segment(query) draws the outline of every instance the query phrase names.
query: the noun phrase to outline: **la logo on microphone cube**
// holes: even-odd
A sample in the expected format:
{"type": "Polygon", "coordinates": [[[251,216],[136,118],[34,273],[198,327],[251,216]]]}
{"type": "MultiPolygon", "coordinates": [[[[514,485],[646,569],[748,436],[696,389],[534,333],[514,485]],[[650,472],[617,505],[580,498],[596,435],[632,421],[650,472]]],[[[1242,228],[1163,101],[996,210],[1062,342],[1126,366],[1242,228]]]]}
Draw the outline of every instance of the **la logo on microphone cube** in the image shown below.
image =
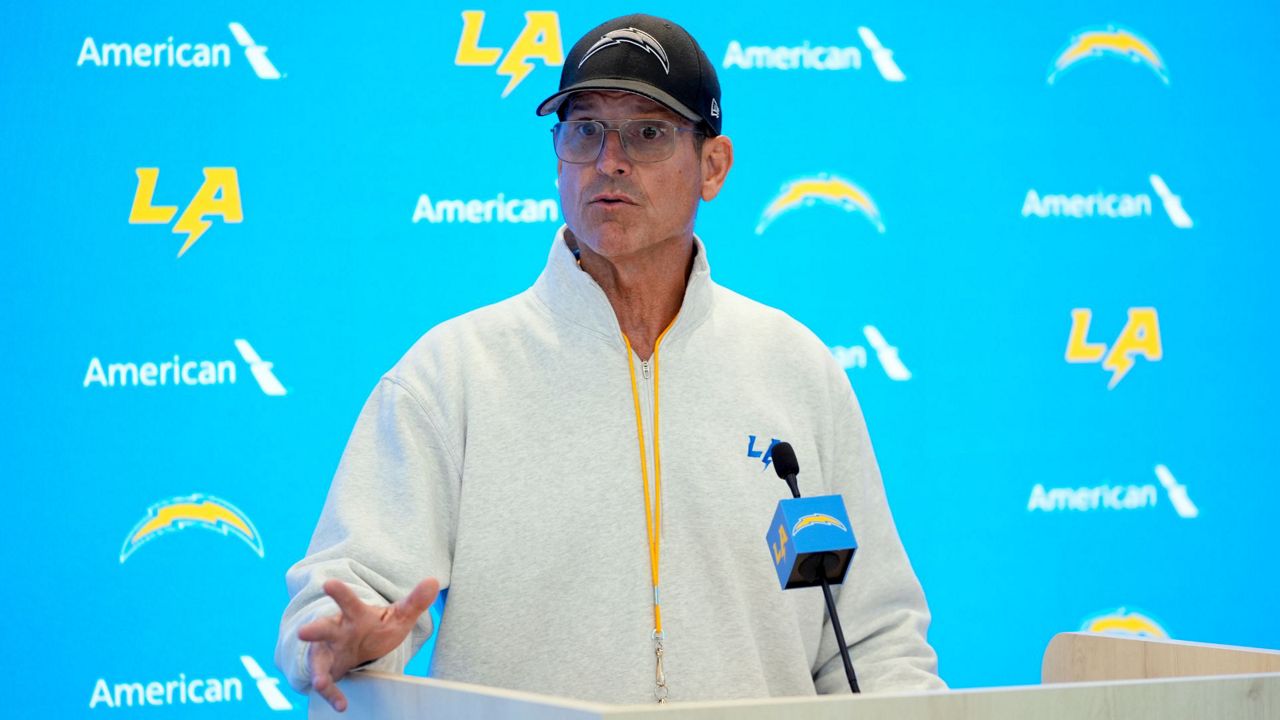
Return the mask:
{"type": "Polygon", "coordinates": [[[803,561],[817,553],[833,552],[838,559],[837,579],[830,579],[833,585],[842,582],[847,572],[857,545],[843,500],[840,496],[830,495],[780,500],[766,539],[782,590],[820,585],[816,578],[806,580],[800,572],[803,561]]]}

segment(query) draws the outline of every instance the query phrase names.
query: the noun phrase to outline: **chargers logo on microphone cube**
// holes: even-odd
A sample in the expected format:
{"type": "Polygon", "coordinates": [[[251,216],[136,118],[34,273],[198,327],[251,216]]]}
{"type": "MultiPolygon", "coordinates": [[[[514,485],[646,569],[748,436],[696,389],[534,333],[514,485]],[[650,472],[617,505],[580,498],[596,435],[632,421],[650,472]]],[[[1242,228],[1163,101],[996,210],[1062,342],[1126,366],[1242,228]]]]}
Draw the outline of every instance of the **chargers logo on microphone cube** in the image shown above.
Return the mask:
{"type": "Polygon", "coordinates": [[[834,495],[789,499],[782,499],[779,503],[766,539],[782,590],[821,585],[821,580],[815,572],[810,578],[802,570],[805,560],[818,554],[833,553],[839,561],[834,568],[828,568],[827,578],[833,585],[843,582],[857,545],[842,497],[834,495]]]}

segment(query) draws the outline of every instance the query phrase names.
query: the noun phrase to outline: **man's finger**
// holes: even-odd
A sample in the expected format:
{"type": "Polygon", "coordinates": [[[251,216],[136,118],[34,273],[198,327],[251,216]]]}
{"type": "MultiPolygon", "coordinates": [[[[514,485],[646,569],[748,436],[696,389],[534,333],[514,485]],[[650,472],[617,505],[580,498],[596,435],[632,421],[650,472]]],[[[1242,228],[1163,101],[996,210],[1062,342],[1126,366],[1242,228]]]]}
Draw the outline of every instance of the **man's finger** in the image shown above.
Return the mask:
{"type": "Polygon", "coordinates": [[[319,678],[330,678],[333,659],[333,653],[327,647],[313,644],[308,646],[306,659],[308,672],[312,675],[312,685],[316,685],[319,678]]]}
{"type": "Polygon", "coordinates": [[[434,601],[439,591],[439,582],[433,577],[422,581],[407,595],[396,603],[398,613],[410,620],[416,620],[421,614],[427,610],[434,601]]]}
{"type": "Polygon", "coordinates": [[[336,641],[340,630],[338,624],[334,622],[332,617],[327,617],[310,622],[298,629],[297,635],[300,640],[311,642],[336,641]]]}
{"type": "Polygon", "coordinates": [[[333,598],[344,614],[350,618],[358,617],[367,607],[347,584],[337,579],[330,579],[324,583],[323,588],[326,594],[333,598]]]}
{"type": "Polygon", "coordinates": [[[346,708],[346,700],[344,694],[339,690],[331,672],[333,660],[332,652],[323,649],[317,650],[317,646],[312,645],[308,653],[308,662],[311,673],[311,682],[313,689],[323,697],[336,710],[342,713],[346,708]]]}
{"type": "Polygon", "coordinates": [[[327,674],[319,677],[314,677],[312,683],[313,689],[323,697],[336,711],[341,712],[345,711],[347,704],[345,696],[338,687],[336,683],[327,674]]]}

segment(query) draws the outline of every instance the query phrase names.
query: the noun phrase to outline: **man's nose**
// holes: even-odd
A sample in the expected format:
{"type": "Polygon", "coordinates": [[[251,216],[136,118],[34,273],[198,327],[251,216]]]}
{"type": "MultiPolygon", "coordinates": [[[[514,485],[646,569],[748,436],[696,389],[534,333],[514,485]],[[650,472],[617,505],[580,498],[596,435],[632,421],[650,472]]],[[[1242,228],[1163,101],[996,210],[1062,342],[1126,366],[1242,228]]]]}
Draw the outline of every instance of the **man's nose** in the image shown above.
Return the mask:
{"type": "Polygon", "coordinates": [[[604,134],[603,144],[596,163],[598,171],[607,175],[624,175],[629,174],[631,167],[631,162],[622,146],[620,130],[615,129],[607,129],[604,134]]]}

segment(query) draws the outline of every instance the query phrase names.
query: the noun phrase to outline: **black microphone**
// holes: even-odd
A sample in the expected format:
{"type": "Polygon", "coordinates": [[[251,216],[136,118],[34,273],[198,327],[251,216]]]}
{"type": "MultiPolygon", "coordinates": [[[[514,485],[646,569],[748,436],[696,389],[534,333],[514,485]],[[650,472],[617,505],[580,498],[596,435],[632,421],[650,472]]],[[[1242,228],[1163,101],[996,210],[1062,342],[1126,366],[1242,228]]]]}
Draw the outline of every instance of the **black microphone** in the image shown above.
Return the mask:
{"type": "Polygon", "coordinates": [[[800,468],[794,450],[788,442],[781,442],[772,447],[771,458],[778,476],[788,484],[794,499],[780,501],[773,528],[765,538],[770,545],[783,589],[821,585],[847,678],[852,692],[857,695],[860,691],[844,637],[831,589],[832,577],[838,583],[843,581],[856,547],[856,541],[848,527],[842,524],[838,515],[848,516],[840,496],[817,496],[800,501],[797,476],[800,468]],[[831,529],[831,538],[796,540],[801,530],[821,526],[838,527],[840,532],[831,529]],[[842,512],[810,512],[834,505],[842,512]],[[789,523],[792,528],[789,549],[786,528],[789,523]],[[807,513],[792,523],[787,520],[799,513],[807,513]],[[800,503],[808,504],[813,501],[813,507],[799,508],[800,503]],[[814,545],[807,553],[805,546],[814,545]]]}
{"type": "Polygon", "coordinates": [[[780,442],[773,447],[770,454],[771,460],[778,476],[788,484],[794,498],[801,497],[798,487],[797,475],[799,471],[798,461],[791,445],[786,442],[780,442]]]}

